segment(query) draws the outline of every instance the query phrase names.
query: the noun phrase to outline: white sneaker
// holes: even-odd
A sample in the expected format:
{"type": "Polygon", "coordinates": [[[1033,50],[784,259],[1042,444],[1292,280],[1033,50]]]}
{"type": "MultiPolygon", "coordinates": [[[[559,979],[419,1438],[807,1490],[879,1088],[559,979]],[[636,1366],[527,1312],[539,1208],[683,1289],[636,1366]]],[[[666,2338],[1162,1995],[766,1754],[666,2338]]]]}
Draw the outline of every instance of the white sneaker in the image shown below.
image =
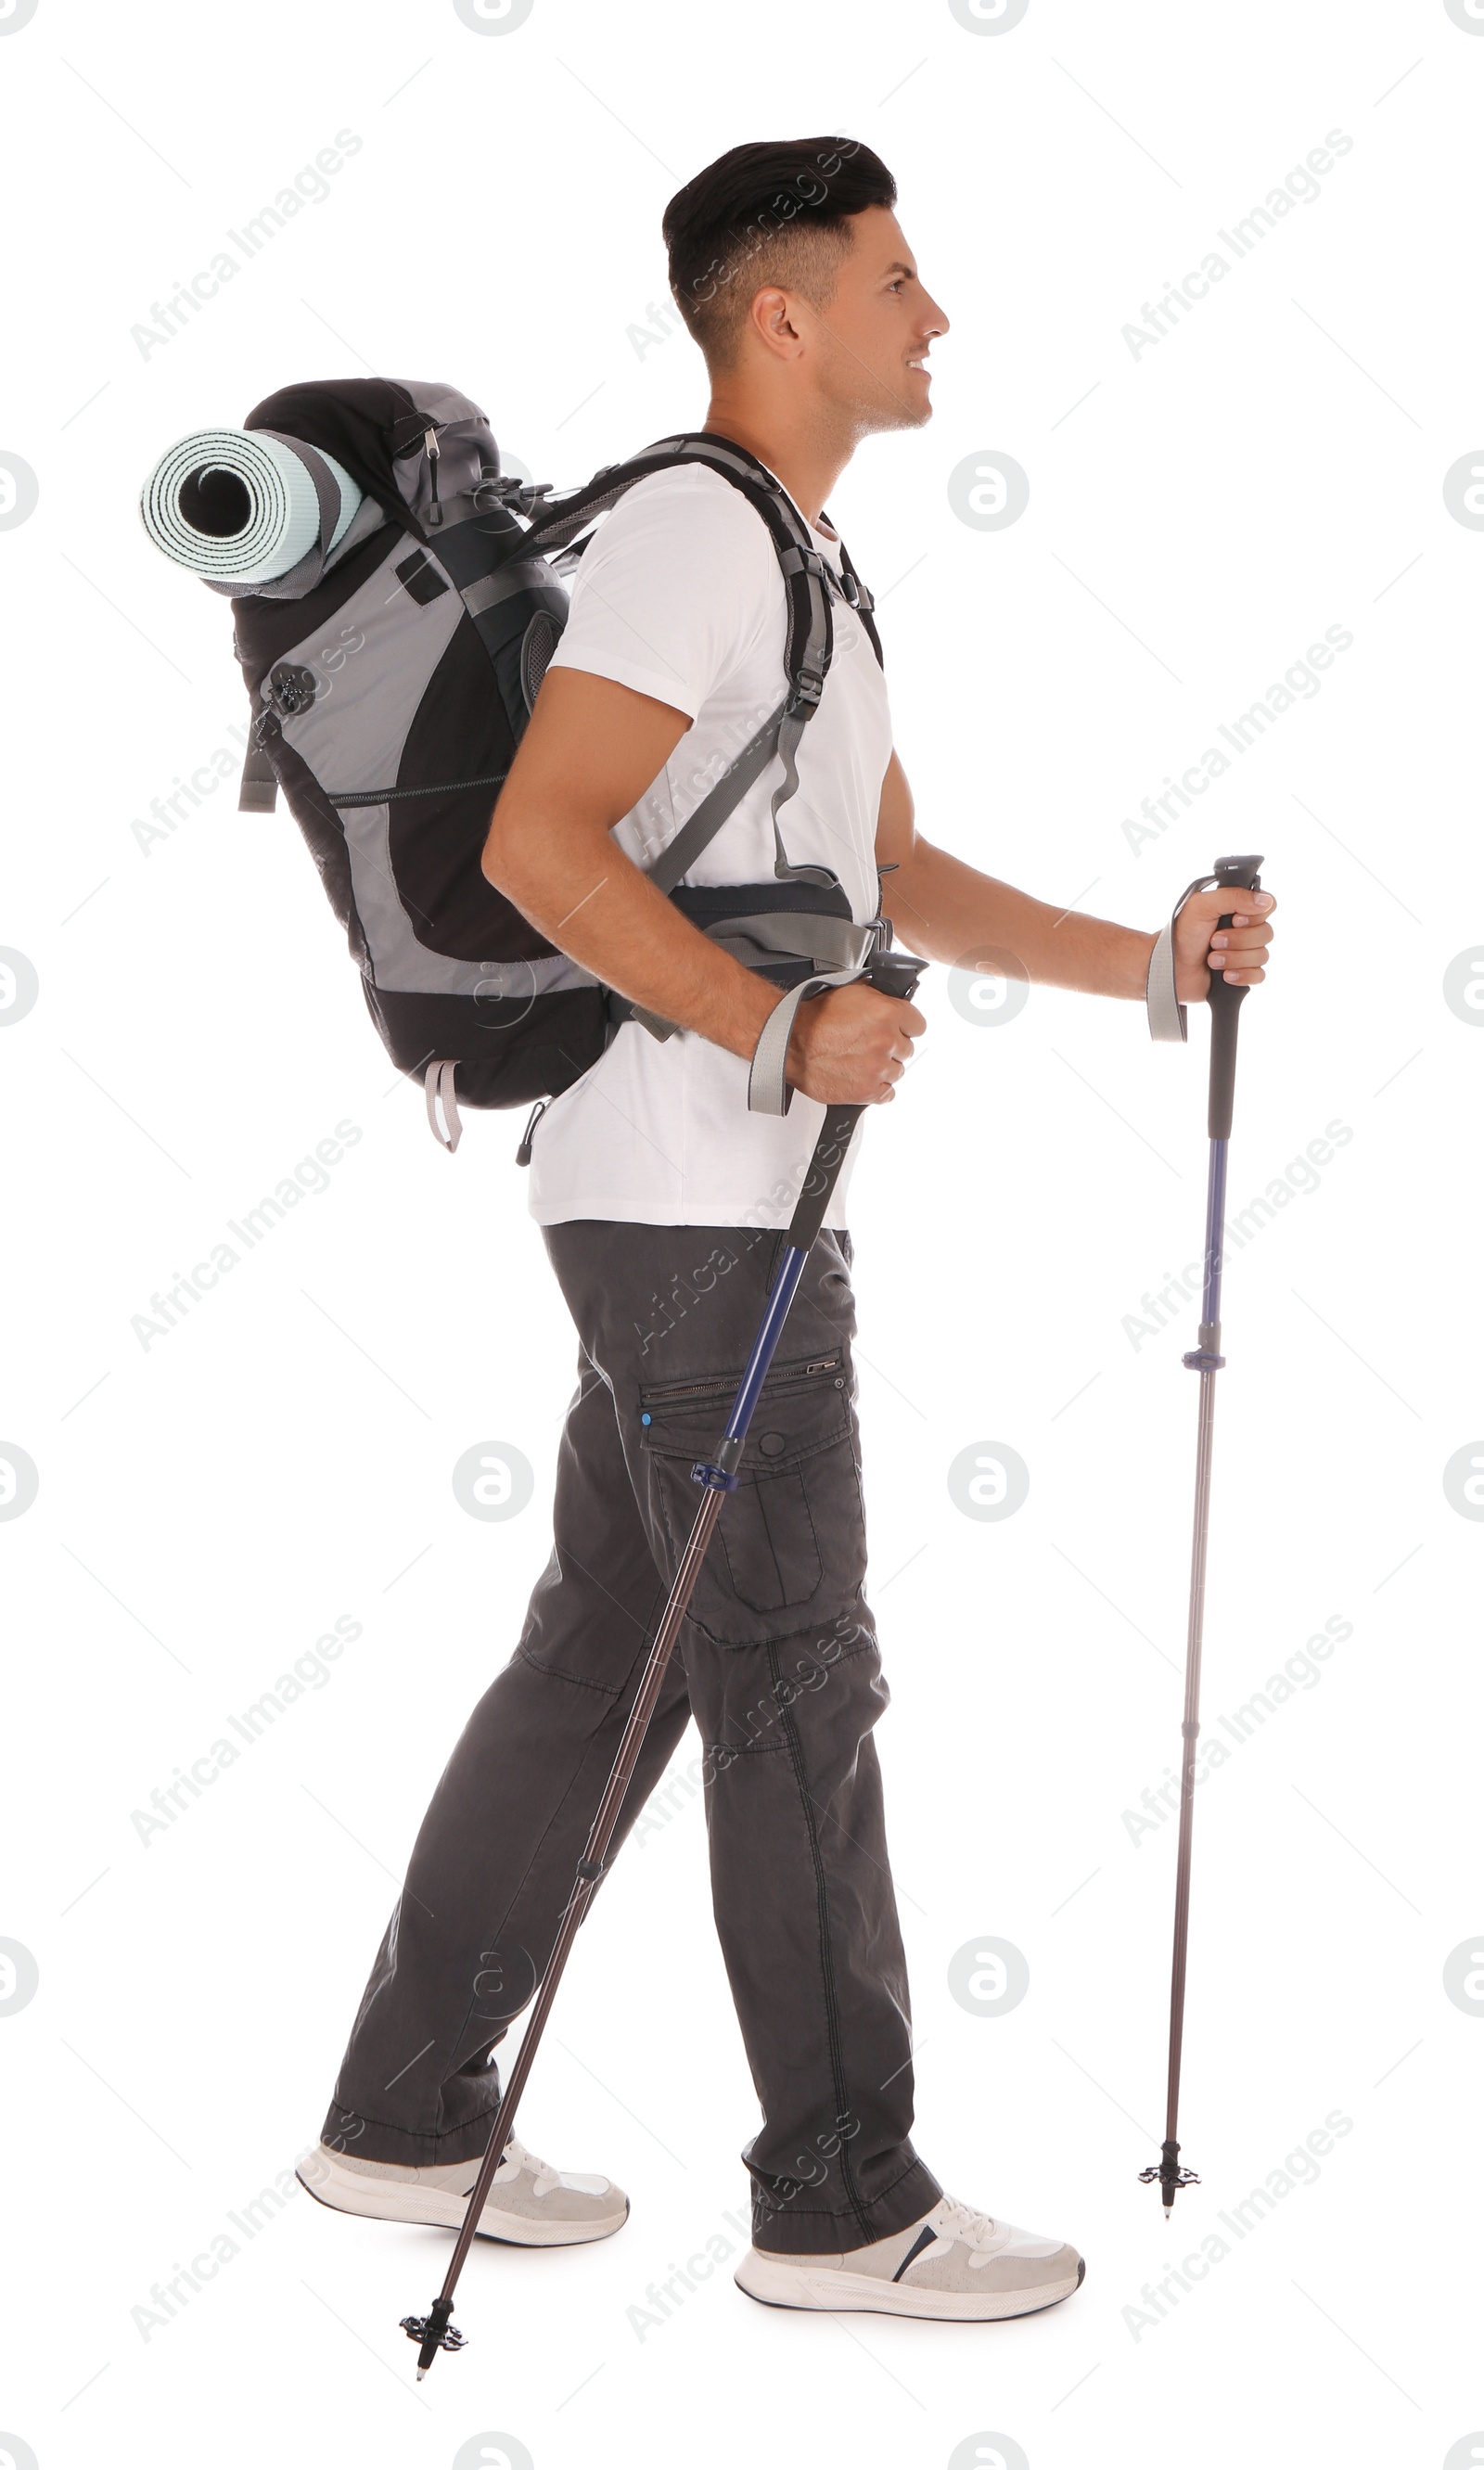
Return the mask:
{"type": "Polygon", "coordinates": [[[869,2312],[962,2321],[995,2320],[1037,2311],[1064,2299],[1080,2285],[1086,2263],[1072,2246],[1013,2227],[944,2196],[921,2221],[879,2242],[840,2254],[788,2255],[751,2248],[733,2275],[738,2287],[766,2304],[831,2312],[869,2312]]]}
{"type": "MultiPolygon", "coordinates": [[[[475,2235],[534,2247],[561,2246],[604,2238],[621,2227],[629,2213],[628,2197],[604,2176],[562,2173],[533,2155],[512,2135],[492,2183],[475,2235]]],[[[298,2165],[296,2176],[311,2195],[332,2209],[374,2219],[456,2229],[463,2225],[467,2199],[481,2166],[477,2160],[420,2167],[365,2160],[321,2145],[298,2165]]]]}

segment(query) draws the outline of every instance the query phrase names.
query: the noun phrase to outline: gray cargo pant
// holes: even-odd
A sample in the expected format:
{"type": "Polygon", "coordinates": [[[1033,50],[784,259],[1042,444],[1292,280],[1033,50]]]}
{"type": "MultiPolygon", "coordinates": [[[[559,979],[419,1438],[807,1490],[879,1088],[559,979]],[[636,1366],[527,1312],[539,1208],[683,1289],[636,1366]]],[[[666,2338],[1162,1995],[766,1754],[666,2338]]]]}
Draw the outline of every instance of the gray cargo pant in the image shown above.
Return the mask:
{"type": "MultiPolygon", "coordinates": [[[[825,1231],[816,1243],[753,1425],[741,1488],[727,1500],[626,1805],[622,1841],[693,1715],[701,1737],[714,1915],[764,2122],[747,2149],[757,2244],[786,2252],[844,2252],[918,2220],[941,2191],[913,2151],[909,1993],[887,1852],[873,1726],[888,1698],[863,1586],[866,1555],[853,1391],[849,1237],[825,1231]]],[[[485,2150],[499,2085],[492,2055],[545,1967],[699,1496],[689,1467],[715,1447],[784,1238],[771,1230],[666,1227],[586,1221],[546,1228],[547,1247],[580,1338],[579,1380],[560,1448],[551,1559],[535,1589],[518,1648],[472,1713],[429,1806],[352,2033],[323,2136],[369,2159],[424,2164],[473,2159],[485,2150]]],[[[641,2045],[646,2024],[639,2007],[613,2024],[641,2045]]]]}

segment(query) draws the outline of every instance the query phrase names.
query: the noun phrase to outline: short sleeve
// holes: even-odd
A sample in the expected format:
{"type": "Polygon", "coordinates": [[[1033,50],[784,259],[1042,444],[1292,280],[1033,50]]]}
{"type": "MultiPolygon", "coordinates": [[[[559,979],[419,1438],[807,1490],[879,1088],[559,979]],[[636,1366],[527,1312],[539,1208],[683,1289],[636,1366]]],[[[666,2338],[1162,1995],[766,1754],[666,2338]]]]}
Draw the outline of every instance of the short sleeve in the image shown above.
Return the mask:
{"type": "Polygon", "coordinates": [[[770,630],[781,633],[785,620],[784,594],[774,549],[762,520],[731,485],[712,473],[692,469],[661,474],[638,483],[606,519],[576,571],[568,620],[550,664],[597,674],[679,709],[693,720],[733,665],[770,630]]]}

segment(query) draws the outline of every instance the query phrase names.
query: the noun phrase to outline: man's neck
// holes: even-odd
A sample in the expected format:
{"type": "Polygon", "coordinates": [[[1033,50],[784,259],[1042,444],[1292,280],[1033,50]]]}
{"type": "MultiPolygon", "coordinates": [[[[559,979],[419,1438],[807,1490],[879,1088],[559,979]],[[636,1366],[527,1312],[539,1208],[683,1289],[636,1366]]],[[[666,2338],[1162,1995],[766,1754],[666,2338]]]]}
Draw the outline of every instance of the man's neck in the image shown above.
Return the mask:
{"type": "Polygon", "coordinates": [[[823,508],[853,452],[854,438],[823,433],[810,423],[792,416],[786,424],[773,420],[720,388],[712,393],[704,423],[706,430],[730,439],[764,462],[781,482],[809,524],[817,527],[823,508]]]}

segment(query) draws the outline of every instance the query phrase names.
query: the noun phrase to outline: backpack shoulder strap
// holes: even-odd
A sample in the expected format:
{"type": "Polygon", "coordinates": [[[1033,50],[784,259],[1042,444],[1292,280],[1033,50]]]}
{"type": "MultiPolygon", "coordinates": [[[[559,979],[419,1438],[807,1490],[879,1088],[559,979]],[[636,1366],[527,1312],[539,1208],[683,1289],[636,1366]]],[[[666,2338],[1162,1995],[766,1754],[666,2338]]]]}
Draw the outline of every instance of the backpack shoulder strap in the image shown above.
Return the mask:
{"type": "Polygon", "coordinates": [[[782,839],[777,813],[798,787],[798,753],[802,731],[820,702],[833,651],[830,569],[815,548],[803,518],[774,476],[747,450],[712,432],[693,432],[669,436],[621,464],[603,468],[588,484],[540,512],[523,537],[528,549],[550,554],[582,547],[595,521],[639,480],[660,472],[698,464],[716,472],[748,500],[769,530],[784,583],[787,618],[784,661],[786,690],[783,698],[647,871],[659,890],[671,891],[702,853],[777,754],[783,761],[783,775],[772,802],[776,878],[829,889],[839,883],[833,870],[791,864],[782,839]]]}
{"type": "Polygon", "coordinates": [[[873,616],[874,599],[854,568],[844,541],[838,534],[841,557],[842,596],[860,618],[873,649],[878,664],[884,668],[883,649],[873,616]]]}

